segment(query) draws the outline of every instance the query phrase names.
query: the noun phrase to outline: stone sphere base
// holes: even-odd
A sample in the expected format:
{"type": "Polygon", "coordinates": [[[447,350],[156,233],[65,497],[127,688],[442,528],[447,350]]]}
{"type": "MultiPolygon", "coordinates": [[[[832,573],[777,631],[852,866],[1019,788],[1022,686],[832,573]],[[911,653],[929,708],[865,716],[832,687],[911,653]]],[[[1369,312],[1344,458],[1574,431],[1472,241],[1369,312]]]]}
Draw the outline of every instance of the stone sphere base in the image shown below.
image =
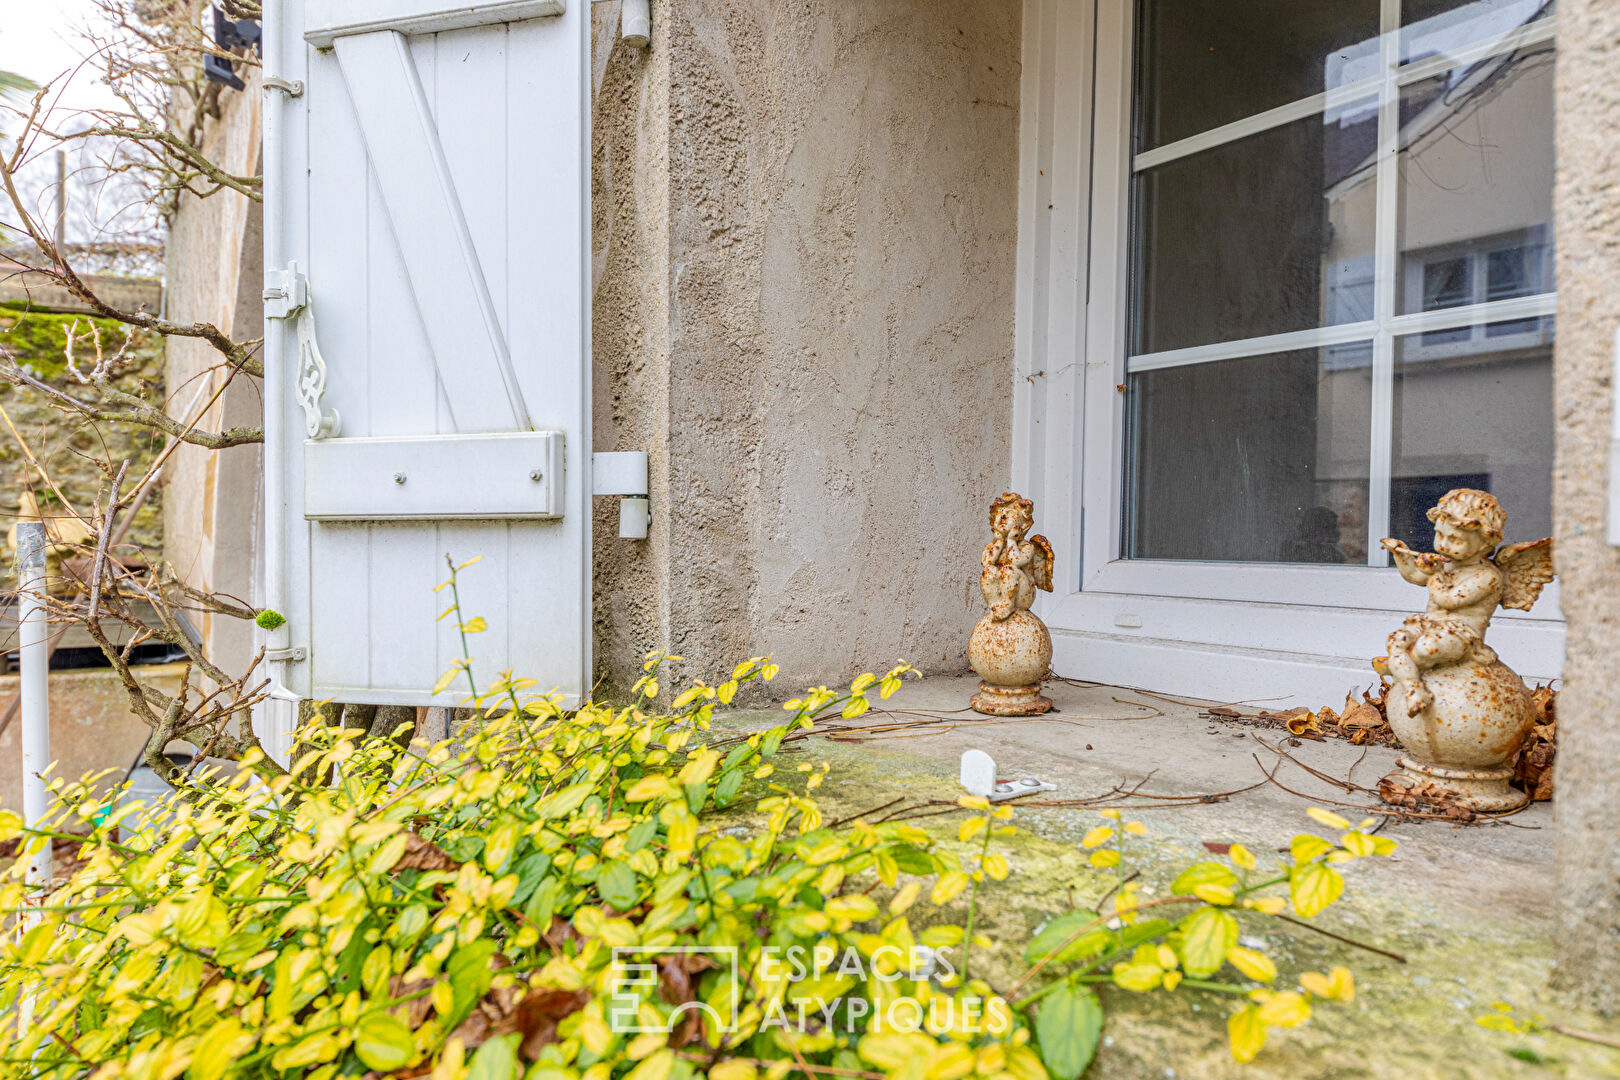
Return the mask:
{"type": "Polygon", "coordinates": [[[1459,805],[1478,812],[1500,812],[1516,810],[1530,801],[1529,794],[1509,786],[1514,772],[1508,767],[1476,769],[1450,768],[1426,763],[1409,756],[1397,760],[1397,770],[1387,775],[1382,782],[1395,786],[1434,790],[1459,805]]]}
{"type": "Polygon", "coordinates": [[[999,716],[1019,716],[1038,715],[1053,709],[1053,702],[1040,694],[1041,684],[1018,687],[995,686],[982,681],[978,684],[981,692],[972,696],[970,704],[975,711],[988,715],[999,716]]]}

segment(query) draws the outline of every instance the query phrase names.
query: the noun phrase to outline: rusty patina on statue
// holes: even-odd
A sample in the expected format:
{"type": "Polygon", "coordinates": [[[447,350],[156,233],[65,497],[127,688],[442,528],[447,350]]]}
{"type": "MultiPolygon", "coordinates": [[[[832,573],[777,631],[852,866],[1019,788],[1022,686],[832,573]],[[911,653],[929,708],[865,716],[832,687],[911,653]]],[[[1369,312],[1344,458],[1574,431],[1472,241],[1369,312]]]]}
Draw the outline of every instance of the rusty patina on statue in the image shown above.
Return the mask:
{"type": "Polygon", "coordinates": [[[991,503],[989,519],[993,536],[982,557],[981,592],[990,610],[976,625],[969,641],[969,660],[980,678],[980,692],[971,698],[971,706],[980,713],[1002,716],[1036,715],[1052,709],[1052,702],[1040,694],[1041,684],[1052,659],[1052,640],[1044,623],[1029,611],[1037,589],[1051,592],[1054,557],[1050,543],[1041,535],[1025,537],[1033,526],[1033,502],[1019,495],[1006,492],[991,503]]]}
{"type": "Polygon", "coordinates": [[[1474,489],[1454,489],[1426,515],[1435,525],[1435,553],[1415,552],[1394,538],[1383,541],[1403,579],[1428,588],[1427,611],[1410,617],[1388,638],[1389,655],[1374,662],[1375,668],[1393,679],[1385,707],[1390,726],[1408,753],[1380,786],[1433,791],[1479,812],[1510,810],[1525,804],[1529,796],[1510,787],[1511,761],[1534,721],[1530,690],[1483,640],[1498,606],[1528,611],[1553,575],[1551,538],[1499,547],[1505,533],[1505,514],[1494,496],[1474,489]]]}

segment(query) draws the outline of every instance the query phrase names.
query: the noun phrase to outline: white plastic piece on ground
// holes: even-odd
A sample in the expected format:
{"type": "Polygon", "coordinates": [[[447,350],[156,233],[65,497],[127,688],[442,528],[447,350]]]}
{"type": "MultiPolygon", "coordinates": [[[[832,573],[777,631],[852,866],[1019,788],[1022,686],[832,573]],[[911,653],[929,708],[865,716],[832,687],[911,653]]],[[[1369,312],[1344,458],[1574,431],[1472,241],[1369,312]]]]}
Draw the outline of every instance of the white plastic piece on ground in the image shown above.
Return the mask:
{"type": "Polygon", "coordinates": [[[969,794],[987,798],[995,793],[997,772],[994,760],[982,750],[971,749],[964,752],[961,759],[960,782],[962,786],[969,794]]]}
{"type": "Polygon", "coordinates": [[[1017,781],[997,783],[992,793],[988,796],[991,802],[999,802],[1018,797],[1039,792],[1056,790],[1056,785],[1042,781],[1032,777],[1027,777],[1017,781]]]}

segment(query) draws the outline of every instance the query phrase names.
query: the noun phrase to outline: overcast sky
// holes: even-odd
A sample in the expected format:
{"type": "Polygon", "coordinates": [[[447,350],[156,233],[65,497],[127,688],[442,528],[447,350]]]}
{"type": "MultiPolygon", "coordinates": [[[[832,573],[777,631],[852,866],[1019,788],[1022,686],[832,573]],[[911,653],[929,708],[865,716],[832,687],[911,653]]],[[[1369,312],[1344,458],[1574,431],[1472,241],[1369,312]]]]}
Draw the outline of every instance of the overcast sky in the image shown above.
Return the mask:
{"type": "MultiPolygon", "coordinates": [[[[12,71],[42,83],[59,78],[72,70],[82,57],[85,46],[77,31],[95,18],[97,9],[87,0],[0,0],[0,70],[12,71]]],[[[82,71],[69,81],[62,102],[64,107],[81,108],[112,104],[116,101],[105,88],[94,83],[94,72],[82,71]]]]}

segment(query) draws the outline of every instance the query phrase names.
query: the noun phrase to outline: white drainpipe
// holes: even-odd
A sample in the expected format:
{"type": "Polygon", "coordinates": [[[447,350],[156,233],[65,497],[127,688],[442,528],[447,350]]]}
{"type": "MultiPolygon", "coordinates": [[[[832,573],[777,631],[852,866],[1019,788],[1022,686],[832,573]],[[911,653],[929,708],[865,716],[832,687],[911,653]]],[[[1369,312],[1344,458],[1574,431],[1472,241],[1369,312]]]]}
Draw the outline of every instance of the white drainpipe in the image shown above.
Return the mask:
{"type": "MultiPolygon", "coordinates": [[[[48,622],[43,597],[46,586],[46,530],[43,522],[27,521],[17,523],[18,608],[21,670],[19,678],[23,799],[24,818],[30,827],[37,825],[45,816],[50,805],[43,773],[51,762],[48,699],[48,622]]],[[[47,841],[42,851],[32,858],[27,873],[27,883],[42,889],[51,879],[52,845],[47,841]]]]}

